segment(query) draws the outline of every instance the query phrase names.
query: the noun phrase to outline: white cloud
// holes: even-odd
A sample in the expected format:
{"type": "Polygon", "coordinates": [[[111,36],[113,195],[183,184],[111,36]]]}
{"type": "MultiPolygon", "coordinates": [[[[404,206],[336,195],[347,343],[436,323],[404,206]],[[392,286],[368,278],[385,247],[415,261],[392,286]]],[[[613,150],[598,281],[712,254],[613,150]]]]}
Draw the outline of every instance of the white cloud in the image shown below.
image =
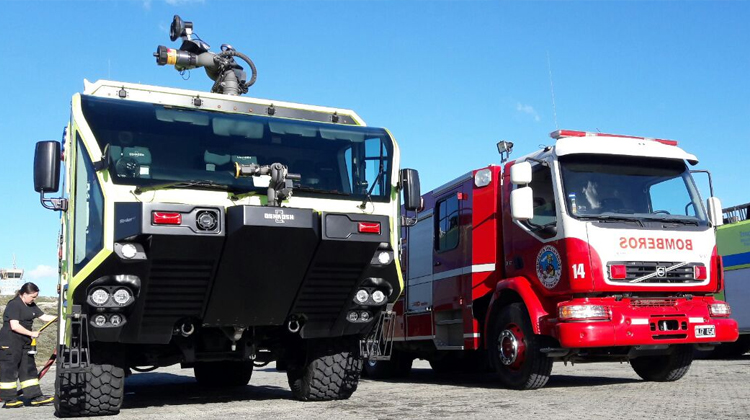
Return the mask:
{"type": "Polygon", "coordinates": [[[534,121],[539,122],[541,118],[535,110],[531,105],[526,105],[519,103],[517,103],[516,108],[517,111],[530,116],[533,117],[534,121]]]}
{"type": "Polygon", "coordinates": [[[25,277],[34,280],[45,278],[56,278],[58,274],[57,268],[49,266],[44,265],[40,265],[35,268],[25,273],[25,277]]]}

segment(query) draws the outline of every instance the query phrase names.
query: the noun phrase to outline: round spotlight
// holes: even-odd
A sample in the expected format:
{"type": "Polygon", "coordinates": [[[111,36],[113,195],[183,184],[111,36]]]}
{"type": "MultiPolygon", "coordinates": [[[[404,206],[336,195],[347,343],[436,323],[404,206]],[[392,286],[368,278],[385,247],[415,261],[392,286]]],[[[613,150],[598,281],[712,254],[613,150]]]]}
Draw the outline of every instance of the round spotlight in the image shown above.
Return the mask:
{"type": "Polygon", "coordinates": [[[129,302],[131,298],[131,294],[128,289],[123,288],[116,290],[113,295],[113,299],[117,304],[122,306],[129,302]]]}
{"type": "Polygon", "coordinates": [[[390,263],[392,259],[390,253],[386,251],[383,251],[379,253],[377,258],[378,258],[379,263],[385,265],[390,263]]]}
{"type": "Polygon", "coordinates": [[[119,326],[122,322],[122,316],[118,314],[113,314],[110,318],[110,323],[114,326],[119,326]]]}
{"type": "Polygon", "coordinates": [[[96,289],[90,296],[91,300],[94,304],[98,306],[102,306],[107,302],[109,298],[109,294],[106,290],[102,289],[96,289]]]}
{"type": "Polygon", "coordinates": [[[100,327],[104,326],[106,322],[106,318],[104,315],[100,314],[98,315],[96,315],[93,319],[94,324],[98,327],[100,327]]]}
{"type": "Polygon", "coordinates": [[[377,304],[380,304],[384,302],[386,297],[384,293],[382,291],[378,290],[374,292],[373,291],[372,297],[373,301],[377,304]]]}
{"type": "Polygon", "coordinates": [[[347,316],[347,320],[350,322],[357,322],[359,318],[359,316],[357,312],[349,312],[347,316]]]}
{"type": "Polygon", "coordinates": [[[356,294],[355,299],[357,303],[363,304],[368,301],[369,296],[368,292],[364,289],[360,289],[356,294]]]}
{"type": "Polygon", "coordinates": [[[121,248],[122,256],[127,259],[131,259],[134,258],[137,254],[137,249],[135,245],[131,243],[125,243],[127,244],[123,244],[121,248]]]}
{"type": "Polygon", "coordinates": [[[364,311],[360,313],[359,318],[361,322],[367,322],[370,320],[371,316],[369,312],[364,312],[364,311]]]}

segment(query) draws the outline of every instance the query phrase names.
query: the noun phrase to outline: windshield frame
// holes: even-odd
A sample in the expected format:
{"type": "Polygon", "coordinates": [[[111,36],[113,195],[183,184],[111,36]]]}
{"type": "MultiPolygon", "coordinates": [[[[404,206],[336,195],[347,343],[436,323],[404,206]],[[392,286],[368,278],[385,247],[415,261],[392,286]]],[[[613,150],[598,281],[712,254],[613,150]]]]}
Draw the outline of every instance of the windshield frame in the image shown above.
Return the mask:
{"type": "MultiPolygon", "coordinates": [[[[563,209],[567,216],[580,220],[594,220],[604,222],[632,222],[642,226],[646,223],[661,223],[681,225],[709,226],[708,217],[699,192],[691,173],[684,161],[675,159],[634,156],[594,154],[571,154],[558,157],[559,174],[562,193],[563,209]],[[570,168],[575,165],[595,167],[599,166],[598,170],[590,171],[600,177],[610,177],[610,182],[618,177],[622,179],[615,185],[624,191],[631,190],[633,199],[645,197],[641,205],[647,206],[647,212],[635,210],[635,205],[631,212],[612,210],[604,210],[604,200],[602,200],[602,211],[585,213],[581,213],[574,202],[578,195],[583,196],[588,192],[578,191],[581,185],[579,181],[574,184],[570,168]],[[661,183],[681,179],[685,187],[685,196],[691,200],[684,207],[693,207],[695,215],[675,214],[665,213],[653,208],[653,196],[650,189],[661,183]],[[645,187],[642,193],[637,193],[637,187],[623,187],[630,184],[623,181],[630,177],[641,182],[631,184],[645,187]],[[629,168],[632,173],[617,173],[617,169],[629,168]]],[[[581,197],[589,204],[588,197],[581,197]]],[[[578,173],[584,173],[589,171],[578,171],[578,173]]],[[[630,210],[625,207],[619,210],[630,210]]],[[[613,190],[606,190],[611,194],[613,190]]],[[[627,204],[633,204],[632,200],[627,204]]]]}
{"type": "Polygon", "coordinates": [[[240,194],[249,193],[266,194],[269,182],[265,177],[237,178],[233,176],[235,163],[266,165],[278,162],[287,165],[290,173],[301,174],[303,179],[294,182],[294,195],[300,196],[362,201],[389,202],[392,196],[394,164],[397,152],[395,142],[387,129],[330,123],[179,107],[152,103],[81,95],[80,103],[82,114],[94,137],[93,141],[102,152],[112,183],[150,189],[179,188],[212,189],[240,194]],[[125,145],[115,133],[129,131],[131,149],[148,156],[135,156],[146,161],[129,173],[119,172],[113,155],[124,156],[125,145]],[[183,153],[171,162],[162,149],[173,147],[173,153],[183,153]],[[195,162],[188,165],[176,162],[182,159],[195,162]],[[251,154],[251,159],[240,160],[251,154]],[[211,182],[218,184],[213,188],[211,182]]]}

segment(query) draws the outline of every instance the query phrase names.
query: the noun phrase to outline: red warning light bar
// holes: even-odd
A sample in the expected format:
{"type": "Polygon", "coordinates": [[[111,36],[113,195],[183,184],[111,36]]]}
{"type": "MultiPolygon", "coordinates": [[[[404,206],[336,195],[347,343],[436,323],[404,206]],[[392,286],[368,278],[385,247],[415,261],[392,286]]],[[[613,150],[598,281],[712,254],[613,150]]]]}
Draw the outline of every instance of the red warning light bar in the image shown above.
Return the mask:
{"type": "Polygon", "coordinates": [[[673,146],[677,146],[678,142],[674,140],[661,139],[645,137],[634,136],[604,133],[569,130],[558,130],[550,133],[550,137],[557,139],[565,137],[612,137],[636,139],[654,141],[667,145],[673,146]]]}
{"type": "Polygon", "coordinates": [[[358,233],[378,234],[382,233],[381,232],[381,227],[379,222],[358,222],[358,233]]]}
{"type": "Polygon", "coordinates": [[[157,225],[180,225],[182,222],[182,217],[181,213],[165,212],[152,212],[152,224],[157,225]]]}

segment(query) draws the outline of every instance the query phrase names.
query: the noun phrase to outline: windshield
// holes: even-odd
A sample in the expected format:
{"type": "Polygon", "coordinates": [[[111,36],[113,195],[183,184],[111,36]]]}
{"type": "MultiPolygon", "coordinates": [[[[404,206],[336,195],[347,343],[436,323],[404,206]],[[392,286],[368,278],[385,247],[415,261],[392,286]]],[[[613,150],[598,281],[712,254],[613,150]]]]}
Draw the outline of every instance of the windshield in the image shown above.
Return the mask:
{"type": "Polygon", "coordinates": [[[220,113],[82,95],[83,113],[101,149],[107,151],[109,169],[113,183],[145,187],[170,185],[174,188],[198,188],[223,189],[237,192],[264,191],[268,185],[268,177],[235,178],[235,163],[266,165],[277,163],[287,165],[290,173],[301,174],[301,180],[294,181],[295,195],[329,194],[333,197],[364,199],[369,192],[374,201],[387,201],[390,196],[391,172],[393,143],[384,129],[339,125],[247,115],[220,113]]]}
{"type": "Polygon", "coordinates": [[[692,178],[684,163],[678,160],[638,157],[581,154],[560,157],[560,164],[568,214],[577,217],[590,217],[600,219],[621,219],[654,220],[704,225],[707,219],[698,193],[692,178]]]}

